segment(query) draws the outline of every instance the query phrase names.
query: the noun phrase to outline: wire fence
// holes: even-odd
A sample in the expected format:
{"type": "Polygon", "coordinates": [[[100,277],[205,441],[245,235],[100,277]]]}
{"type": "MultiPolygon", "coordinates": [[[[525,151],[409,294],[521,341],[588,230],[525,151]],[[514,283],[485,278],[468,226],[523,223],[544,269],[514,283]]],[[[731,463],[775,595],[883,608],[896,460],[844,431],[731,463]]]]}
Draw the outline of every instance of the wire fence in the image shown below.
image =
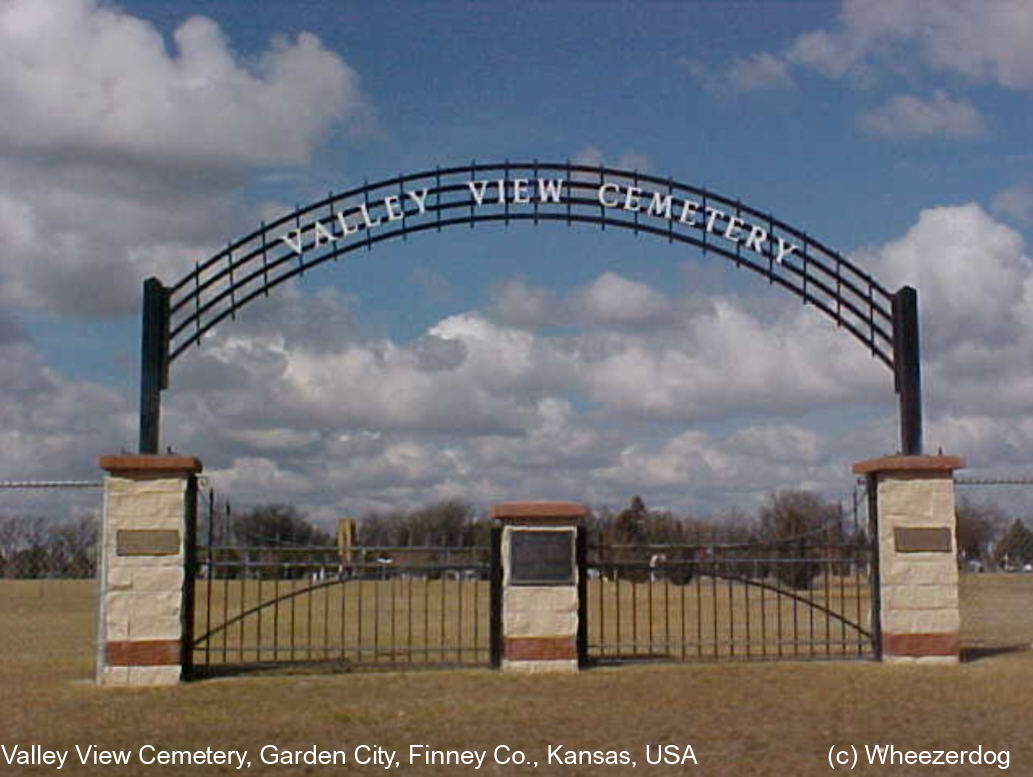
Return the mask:
{"type": "Polygon", "coordinates": [[[0,504],[0,579],[92,579],[97,569],[101,481],[85,480],[0,481],[0,492],[5,498],[0,504]],[[57,518],[54,513],[64,513],[71,517],[57,518]]]}

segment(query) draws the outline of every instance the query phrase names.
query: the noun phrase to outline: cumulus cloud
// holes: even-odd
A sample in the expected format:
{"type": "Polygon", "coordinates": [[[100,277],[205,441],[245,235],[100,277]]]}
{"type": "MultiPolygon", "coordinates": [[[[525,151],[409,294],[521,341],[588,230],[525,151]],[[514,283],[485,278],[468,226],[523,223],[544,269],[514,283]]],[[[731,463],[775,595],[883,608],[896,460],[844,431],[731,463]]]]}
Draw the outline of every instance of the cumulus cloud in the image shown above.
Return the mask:
{"type": "Polygon", "coordinates": [[[785,54],[791,63],[811,68],[828,76],[863,75],[873,70],[919,67],[932,71],[960,75],[974,82],[995,84],[1010,89],[1028,89],[1033,86],[1033,53],[1028,44],[1029,32],[1033,25],[1033,6],[1023,0],[914,0],[904,3],[893,0],[843,0],[838,27],[828,30],[817,30],[799,36],[785,54]]]}
{"type": "Polygon", "coordinates": [[[1016,185],[999,192],[993,199],[991,203],[992,212],[1020,226],[1027,227],[1033,224],[1033,190],[1027,185],[1016,185]]]}
{"type": "Polygon", "coordinates": [[[0,297],[5,304],[85,317],[126,313],[138,307],[140,280],[149,273],[175,278],[226,238],[226,223],[240,223],[246,209],[238,192],[249,177],[275,166],[304,164],[332,126],[368,127],[372,112],[359,87],[357,73],[310,34],[273,40],[266,50],[246,59],[235,55],[219,27],[209,19],[193,16],[176,29],[169,47],[152,24],[94,0],[14,0],[0,5],[0,101],[5,119],[0,125],[0,225],[6,237],[0,297]]]}
{"type": "Polygon", "coordinates": [[[705,502],[720,493],[750,494],[749,502],[759,502],[763,494],[776,488],[825,488],[841,479],[843,451],[827,449],[812,430],[792,425],[751,426],[726,436],[693,430],[678,434],[659,444],[633,443],[622,449],[616,465],[595,470],[594,476],[629,490],[644,489],[681,492],[705,502]]]}
{"type": "Polygon", "coordinates": [[[666,295],[645,284],[627,279],[613,272],[607,272],[598,278],[576,296],[580,306],[589,319],[604,326],[609,324],[626,325],[642,324],[659,321],[671,313],[671,304],[666,295]]]}
{"type": "Polygon", "coordinates": [[[738,94],[764,90],[789,88],[794,85],[787,63],[781,58],[766,52],[760,52],[745,58],[737,58],[729,65],[723,68],[710,67],[698,60],[687,58],[679,59],[679,63],[708,91],[718,94],[738,94]]]}
{"type": "MultiPolygon", "coordinates": [[[[239,503],[287,498],[325,518],[374,507],[411,505],[450,495],[483,501],[533,497],[582,498],[597,504],[621,504],[629,494],[648,490],[649,500],[684,509],[753,504],[771,489],[804,486],[834,492],[849,480],[849,462],[895,449],[894,400],[889,372],[812,308],[792,304],[762,283],[747,293],[718,292],[701,299],[608,272],[550,299],[573,314],[560,327],[525,326],[505,321],[498,303],[443,318],[406,342],[367,333],[353,315],[354,299],[330,289],[307,290],[289,283],[224,325],[176,364],[165,406],[163,444],[203,456],[214,483],[239,503]],[[642,314],[629,319],[622,313],[628,306],[642,314]]],[[[960,453],[981,468],[1033,454],[1033,271],[1022,236],[974,204],[927,209],[903,236],[852,257],[891,288],[910,282],[920,288],[928,448],[960,453]]],[[[41,476],[32,462],[51,461],[62,475],[92,475],[96,452],[115,449],[135,439],[135,401],[89,382],[70,380],[48,368],[14,319],[0,315],[0,385],[9,401],[0,406],[0,463],[10,475],[41,476]]],[[[546,293],[522,281],[516,288],[529,298],[546,293]]]]}
{"type": "Polygon", "coordinates": [[[648,172],[652,170],[653,164],[650,157],[638,151],[627,150],[618,155],[616,159],[608,158],[601,149],[594,145],[589,145],[580,149],[573,155],[572,160],[575,164],[590,166],[611,165],[617,168],[642,172],[648,172]]]}
{"type": "MultiPolygon", "coordinates": [[[[116,452],[135,438],[132,401],[118,392],[87,380],[74,380],[48,366],[43,356],[16,324],[6,323],[6,316],[0,315],[0,393],[4,398],[0,408],[0,480],[52,480],[97,479],[96,458],[101,452],[116,452]]],[[[11,504],[3,504],[0,509],[11,510],[11,504]]]]}
{"type": "Polygon", "coordinates": [[[294,42],[279,38],[247,67],[234,56],[219,26],[211,20],[197,15],[187,20],[173,33],[174,53],[170,55],[159,32],[148,23],[91,0],[46,1],[13,0],[0,8],[0,101],[5,105],[5,120],[0,128],[0,143],[19,149],[95,159],[212,166],[295,164],[305,162],[313,146],[332,123],[365,111],[356,73],[310,33],[302,33],[294,42]]]}
{"type": "Polygon", "coordinates": [[[1011,228],[995,220],[976,204],[927,208],[904,236],[883,246],[875,256],[866,256],[862,260],[874,267],[875,274],[892,288],[907,283],[919,289],[924,328],[923,343],[931,353],[946,352],[967,341],[976,340],[987,345],[1001,343],[1018,333],[1017,325],[1025,308],[1024,289],[1030,278],[1031,267],[1022,236],[1011,228]]]}
{"type": "Polygon", "coordinates": [[[940,136],[957,139],[969,139],[985,133],[985,123],[981,115],[969,101],[962,99],[954,100],[942,91],[936,91],[929,100],[907,94],[893,97],[883,105],[863,114],[859,120],[863,129],[874,134],[900,138],[916,138],[932,136],[940,136]]]}
{"type": "MultiPolygon", "coordinates": [[[[605,302],[652,301],[663,316],[646,328],[612,318],[608,304],[575,306],[578,315],[552,330],[507,324],[498,305],[445,318],[408,344],[352,335],[339,342],[306,347],[304,337],[271,339],[271,330],[228,329],[193,358],[196,371],[181,380],[206,386],[201,398],[189,384],[172,404],[175,427],[221,455],[221,467],[259,492],[266,476],[301,493],[315,483],[353,504],[413,503],[447,494],[486,499],[577,494],[599,503],[621,503],[629,491],[647,490],[656,499],[674,505],[749,503],[775,487],[836,488],[850,461],[895,450],[895,404],[889,372],[812,309],[763,303],[744,296],[713,295],[704,304],[607,272],[564,296],[565,302],[597,296],[605,302]],[[760,418],[737,429],[723,427],[729,418],[760,418]],[[233,418],[234,435],[218,433],[219,419],[233,418]],[[242,384],[250,387],[246,404],[239,406],[242,384]]],[[[853,257],[892,289],[908,282],[920,288],[928,446],[966,455],[973,467],[989,467],[1033,452],[1033,380],[1027,374],[1033,350],[1033,270],[1021,235],[972,204],[928,209],[902,237],[853,257]]],[[[311,305],[304,294],[291,301],[303,319],[311,305]]],[[[538,291],[524,283],[517,286],[532,299],[538,291]]],[[[347,300],[338,297],[323,304],[346,307],[347,300]]]]}

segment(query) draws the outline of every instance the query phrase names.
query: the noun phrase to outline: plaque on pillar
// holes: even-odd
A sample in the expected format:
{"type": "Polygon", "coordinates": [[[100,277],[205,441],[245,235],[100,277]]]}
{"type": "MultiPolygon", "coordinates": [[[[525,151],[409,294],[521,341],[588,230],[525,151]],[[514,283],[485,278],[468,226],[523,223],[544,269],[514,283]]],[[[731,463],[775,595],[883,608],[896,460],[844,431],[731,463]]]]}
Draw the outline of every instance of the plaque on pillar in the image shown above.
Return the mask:
{"type": "Polygon", "coordinates": [[[512,533],[510,540],[510,584],[517,585],[550,586],[571,585],[575,583],[575,535],[573,530],[517,528],[512,533]]]}

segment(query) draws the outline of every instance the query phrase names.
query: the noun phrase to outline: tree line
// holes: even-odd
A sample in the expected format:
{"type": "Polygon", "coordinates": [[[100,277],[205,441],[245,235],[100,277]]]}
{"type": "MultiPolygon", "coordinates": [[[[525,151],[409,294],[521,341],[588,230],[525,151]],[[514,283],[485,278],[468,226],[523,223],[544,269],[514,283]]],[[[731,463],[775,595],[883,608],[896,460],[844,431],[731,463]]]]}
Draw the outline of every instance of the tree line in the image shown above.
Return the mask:
{"type": "MultiPolygon", "coordinates": [[[[704,517],[679,515],[667,510],[648,509],[642,497],[634,496],[624,508],[615,509],[604,506],[591,510],[586,522],[589,546],[710,545],[755,542],[780,542],[809,537],[839,543],[866,543],[867,532],[835,503],[803,489],[772,492],[755,514],[732,512],[704,517]]],[[[87,579],[96,573],[98,524],[97,515],[85,514],[59,523],[33,515],[0,515],[0,578],[66,577],[87,579]]],[[[448,499],[411,509],[370,510],[356,517],[355,546],[408,548],[425,547],[475,548],[489,545],[491,521],[471,503],[460,499],[448,499]]],[[[289,504],[260,504],[234,513],[226,503],[213,499],[199,510],[199,543],[227,547],[336,547],[335,534],[312,521],[304,512],[289,504]]],[[[1033,534],[1024,522],[991,503],[978,503],[961,497],[957,504],[959,562],[973,569],[1017,569],[1033,562],[1033,534]]]]}

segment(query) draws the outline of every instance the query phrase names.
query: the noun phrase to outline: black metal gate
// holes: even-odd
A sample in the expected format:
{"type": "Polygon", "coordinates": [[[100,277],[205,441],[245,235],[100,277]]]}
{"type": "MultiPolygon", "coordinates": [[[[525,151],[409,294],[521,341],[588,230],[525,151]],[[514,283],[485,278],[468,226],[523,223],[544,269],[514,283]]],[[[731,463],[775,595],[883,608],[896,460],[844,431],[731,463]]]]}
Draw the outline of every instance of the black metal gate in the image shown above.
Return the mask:
{"type": "Polygon", "coordinates": [[[776,542],[696,545],[680,544],[588,547],[584,568],[587,624],[583,650],[588,663],[657,659],[692,660],[831,658],[863,658],[876,656],[877,624],[872,624],[872,583],[876,576],[869,542],[835,542],[819,535],[776,542]]]}
{"type": "Polygon", "coordinates": [[[361,547],[343,553],[333,546],[199,547],[188,575],[193,579],[192,631],[185,669],[191,677],[289,665],[311,665],[326,671],[345,671],[362,667],[392,667],[488,665],[492,659],[491,638],[492,563],[490,547],[361,547]]]}

